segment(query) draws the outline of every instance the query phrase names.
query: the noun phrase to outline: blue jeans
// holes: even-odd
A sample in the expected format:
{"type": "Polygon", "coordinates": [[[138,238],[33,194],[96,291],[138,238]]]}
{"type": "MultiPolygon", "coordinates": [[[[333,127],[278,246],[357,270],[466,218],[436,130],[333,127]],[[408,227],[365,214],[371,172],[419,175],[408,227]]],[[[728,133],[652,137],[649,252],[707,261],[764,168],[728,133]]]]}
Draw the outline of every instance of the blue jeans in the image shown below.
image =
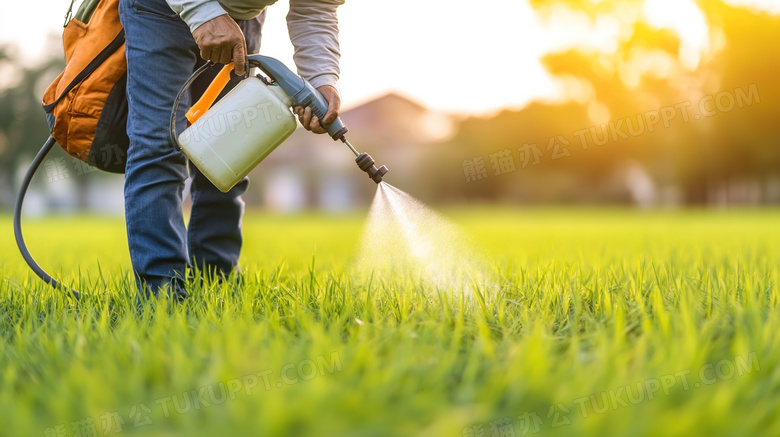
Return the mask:
{"type": "MultiPolygon", "coordinates": [[[[176,298],[186,297],[184,286],[185,268],[195,266],[212,274],[228,275],[237,265],[242,243],[241,222],[244,206],[241,196],[248,187],[248,178],[243,180],[227,193],[222,193],[190,163],[192,207],[188,229],[185,228],[182,206],[184,182],[188,175],[186,157],[170,142],[169,131],[170,114],[176,95],[194,70],[204,62],[199,56],[199,50],[187,25],[172,11],[164,0],[120,0],[119,9],[126,36],[128,119],[127,131],[130,139],[125,174],[125,214],[129,249],[140,298],[147,299],[164,287],[176,298]]],[[[177,124],[181,131],[186,125],[184,114],[193,96],[185,96],[181,103],[177,124]]],[[[247,43],[250,53],[256,52],[259,45],[259,20],[251,25],[257,27],[257,37],[247,43]]],[[[219,66],[212,68],[216,74],[219,66]]]]}

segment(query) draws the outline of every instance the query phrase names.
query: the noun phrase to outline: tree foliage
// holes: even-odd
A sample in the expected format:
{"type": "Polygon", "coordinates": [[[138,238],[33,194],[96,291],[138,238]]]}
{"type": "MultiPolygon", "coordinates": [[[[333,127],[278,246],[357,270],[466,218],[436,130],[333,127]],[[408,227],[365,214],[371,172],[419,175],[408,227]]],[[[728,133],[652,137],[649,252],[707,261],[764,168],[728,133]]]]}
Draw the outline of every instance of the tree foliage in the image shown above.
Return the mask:
{"type": "MultiPolygon", "coordinates": [[[[777,115],[780,111],[780,83],[775,79],[780,66],[780,17],[728,5],[720,1],[699,1],[697,5],[707,24],[707,44],[695,60],[683,49],[683,37],[669,29],[652,27],[642,15],[643,1],[621,0],[595,2],[591,0],[531,1],[542,23],[566,13],[586,15],[595,27],[608,20],[621,23],[612,50],[577,45],[545,56],[541,61],[552,76],[586,93],[558,103],[535,103],[519,111],[501,113],[489,118],[472,118],[462,123],[459,132],[448,145],[462,159],[482,153],[487,161],[491,153],[507,148],[517,151],[529,138],[546,145],[548,139],[560,135],[569,136],[571,156],[561,160],[550,160],[548,152],[540,166],[522,169],[522,176],[489,178],[477,182],[484,187],[469,187],[465,192],[477,195],[513,190],[518,181],[570,180],[569,189],[582,199],[593,186],[606,186],[615,169],[628,162],[640,162],[658,185],[678,188],[687,203],[705,203],[713,190],[740,181],[750,181],[761,187],[777,176],[780,163],[777,115]],[[649,128],[654,113],[661,113],[674,107],[675,117],[649,128]],[[586,146],[576,140],[604,132],[610,139],[602,146],[591,140],[586,146]],[[644,120],[644,129],[636,135],[627,135],[625,124],[644,120]]],[[[554,200],[556,194],[550,193],[547,200],[554,200]]]]}

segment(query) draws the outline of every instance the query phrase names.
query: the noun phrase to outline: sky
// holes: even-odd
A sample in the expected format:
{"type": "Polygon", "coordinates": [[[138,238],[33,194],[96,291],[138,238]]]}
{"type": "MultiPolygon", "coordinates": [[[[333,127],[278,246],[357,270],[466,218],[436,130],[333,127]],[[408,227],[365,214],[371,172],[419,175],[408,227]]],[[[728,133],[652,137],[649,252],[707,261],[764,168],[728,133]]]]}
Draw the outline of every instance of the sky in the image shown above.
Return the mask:
{"type": "MultiPolygon", "coordinates": [[[[583,45],[607,52],[614,46],[620,30],[620,23],[604,19],[594,23],[579,15],[556,14],[551,22],[541,22],[526,0],[482,0],[478,2],[459,0],[396,0],[390,3],[371,0],[348,0],[339,10],[341,48],[342,52],[340,90],[345,107],[354,106],[389,92],[399,92],[433,109],[450,113],[471,114],[486,114],[505,108],[519,109],[534,100],[561,100],[564,88],[558,81],[548,75],[541,64],[540,57],[551,51],[576,45],[583,45]]],[[[62,49],[57,46],[69,0],[6,1],[0,14],[0,44],[13,43],[20,47],[25,61],[34,63],[48,53],[57,53],[62,49]],[[34,25],[19,17],[34,17],[34,25]]],[[[680,58],[692,68],[697,65],[701,53],[708,50],[707,25],[693,0],[646,0],[642,13],[651,25],[668,28],[680,35],[682,42],[680,58]]],[[[263,39],[262,53],[279,59],[292,67],[292,49],[287,32],[285,18],[289,2],[281,0],[269,8],[263,39]]],[[[730,2],[780,14],[780,0],[726,0],[730,2]]]]}

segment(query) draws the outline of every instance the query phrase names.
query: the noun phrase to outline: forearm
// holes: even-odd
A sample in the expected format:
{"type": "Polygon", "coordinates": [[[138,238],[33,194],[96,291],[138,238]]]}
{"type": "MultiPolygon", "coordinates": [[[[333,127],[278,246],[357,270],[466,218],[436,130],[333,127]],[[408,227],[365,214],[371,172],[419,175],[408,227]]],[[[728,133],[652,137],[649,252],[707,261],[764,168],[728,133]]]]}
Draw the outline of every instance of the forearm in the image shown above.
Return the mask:
{"type": "Polygon", "coordinates": [[[340,51],[338,39],[338,28],[337,7],[345,2],[342,0],[290,0],[290,10],[287,16],[288,30],[291,41],[295,49],[294,60],[299,74],[310,82],[315,88],[324,85],[335,86],[340,73],[339,67],[340,51]]]}

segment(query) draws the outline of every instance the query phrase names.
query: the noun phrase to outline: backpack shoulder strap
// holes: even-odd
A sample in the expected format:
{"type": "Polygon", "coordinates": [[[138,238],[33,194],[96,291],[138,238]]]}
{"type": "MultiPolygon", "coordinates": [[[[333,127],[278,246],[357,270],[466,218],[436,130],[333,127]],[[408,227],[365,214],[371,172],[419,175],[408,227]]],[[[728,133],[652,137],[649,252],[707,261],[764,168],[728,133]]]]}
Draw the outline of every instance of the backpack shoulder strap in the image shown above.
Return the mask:
{"type": "Polygon", "coordinates": [[[43,106],[44,111],[48,113],[60,102],[62,98],[66,95],[76,86],[82,81],[87,78],[90,74],[96,70],[98,66],[124,44],[125,40],[124,29],[122,29],[110,44],[104,48],[71,82],[60,95],[60,96],[51,103],[43,106]]]}

